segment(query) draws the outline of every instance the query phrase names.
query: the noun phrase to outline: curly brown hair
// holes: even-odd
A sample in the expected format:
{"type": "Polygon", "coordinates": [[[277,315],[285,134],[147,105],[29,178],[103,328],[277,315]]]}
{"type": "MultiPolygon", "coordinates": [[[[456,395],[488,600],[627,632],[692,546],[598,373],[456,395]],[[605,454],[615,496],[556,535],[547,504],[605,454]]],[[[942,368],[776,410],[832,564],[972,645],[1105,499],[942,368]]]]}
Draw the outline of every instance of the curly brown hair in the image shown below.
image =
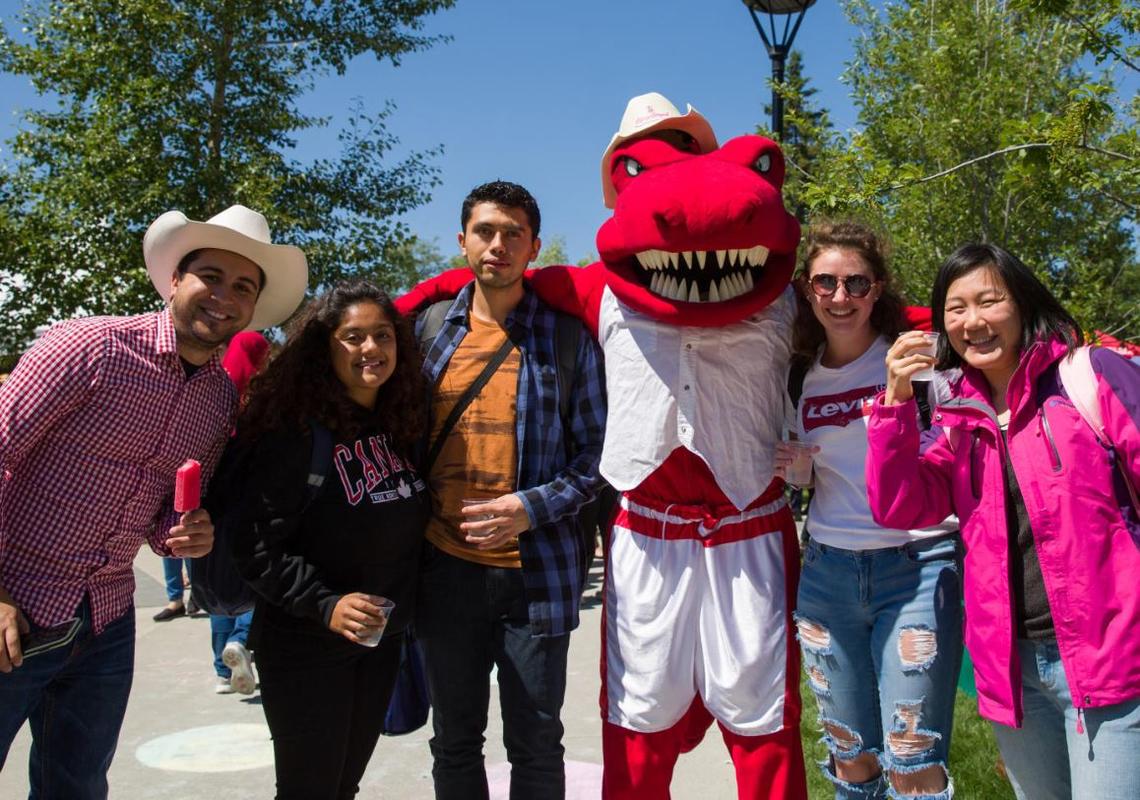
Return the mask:
{"type": "Polygon", "coordinates": [[[378,427],[389,434],[405,452],[411,451],[426,425],[426,395],[419,351],[409,320],[398,314],[389,296],[373,283],[361,279],[337,283],[322,296],[311,301],[289,325],[286,344],[250,384],[248,401],[238,420],[238,435],[251,442],[268,431],[303,427],[314,418],[342,438],[352,438],[368,427],[378,427]],[[348,308],[359,303],[375,303],[395,326],[397,354],[394,372],[382,386],[373,409],[365,409],[352,401],[334,371],[331,358],[330,339],[348,308]]]}
{"type": "Polygon", "coordinates": [[[892,341],[907,327],[904,312],[905,304],[892,285],[890,273],[887,266],[887,245],[883,238],[867,225],[853,220],[832,221],[824,220],[812,224],[807,232],[803,262],[794,280],[797,300],[797,315],[793,326],[792,359],[794,365],[811,366],[826,338],[825,330],[815,315],[804,291],[811,291],[808,282],[812,263],[824,251],[838,249],[855,253],[869,266],[875,279],[880,285],[880,294],[871,312],[870,324],[876,332],[892,341]]]}

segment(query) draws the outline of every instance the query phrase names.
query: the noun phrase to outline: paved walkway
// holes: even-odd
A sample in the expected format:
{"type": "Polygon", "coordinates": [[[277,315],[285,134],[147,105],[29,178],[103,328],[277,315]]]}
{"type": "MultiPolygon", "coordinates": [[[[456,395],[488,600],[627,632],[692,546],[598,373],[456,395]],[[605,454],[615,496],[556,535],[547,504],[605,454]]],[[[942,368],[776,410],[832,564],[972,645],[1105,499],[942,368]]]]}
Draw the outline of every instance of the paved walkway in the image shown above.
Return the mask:
{"type": "MultiPolygon", "coordinates": [[[[155,624],[151,615],[165,603],[161,561],[144,547],[136,561],[137,654],[134,687],[110,777],[111,797],[120,800],[213,800],[223,798],[272,799],[274,787],[271,747],[258,696],[215,695],[208,618],[183,618],[155,624]]],[[[581,627],[571,638],[568,692],[563,714],[566,731],[569,800],[599,798],[601,752],[598,704],[599,622],[599,569],[595,569],[586,594],[581,627]]],[[[428,800],[432,797],[428,745],[430,725],[413,734],[380,741],[362,783],[359,797],[428,800]]],[[[682,757],[673,786],[674,798],[709,800],[735,798],[732,768],[715,727],[695,751],[682,757]]],[[[26,770],[30,740],[26,726],[14,743],[0,778],[0,798],[26,798],[28,789],[26,770]]],[[[486,753],[492,800],[508,798],[509,768],[501,742],[501,726],[492,710],[486,753]]],[[[497,708],[497,692],[492,689],[491,706],[497,708]]]]}

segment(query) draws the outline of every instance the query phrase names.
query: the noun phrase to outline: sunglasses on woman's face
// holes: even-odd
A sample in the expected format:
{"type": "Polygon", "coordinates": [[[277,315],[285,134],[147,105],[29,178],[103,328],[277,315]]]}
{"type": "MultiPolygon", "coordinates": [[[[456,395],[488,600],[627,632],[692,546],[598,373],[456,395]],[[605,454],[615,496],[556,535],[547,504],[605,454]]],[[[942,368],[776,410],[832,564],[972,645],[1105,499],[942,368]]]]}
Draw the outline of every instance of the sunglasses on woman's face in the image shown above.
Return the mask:
{"type": "Polygon", "coordinates": [[[822,297],[831,297],[837,290],[840,282],[842,282],[847,295],[853,298],[862,298],[868,295],[875,282],[863,275],[852,275],[841,279],[834,275],[825,273],[818,273],[810,277],[810,284],[815,294],[822,297]]]}

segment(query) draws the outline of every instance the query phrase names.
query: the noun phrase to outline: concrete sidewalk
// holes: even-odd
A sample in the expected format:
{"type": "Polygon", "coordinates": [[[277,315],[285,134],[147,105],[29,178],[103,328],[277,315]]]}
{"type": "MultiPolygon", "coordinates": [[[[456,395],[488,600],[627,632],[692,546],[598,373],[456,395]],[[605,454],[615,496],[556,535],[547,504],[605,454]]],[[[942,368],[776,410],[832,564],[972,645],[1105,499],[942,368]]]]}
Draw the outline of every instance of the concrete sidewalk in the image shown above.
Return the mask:
{"type": "MultiPolygon", "coordinates": [[[[117,800],[211,800],[215,798],[272,799],[274,783],[271,746],[258,696],[215,695],[208,618],[181,618],[163,623],[154,623],[150,617],[165,603],[161,560],[144,547],[136,561],[137,652],[134,686],[110,777],[111,797],[117,800]]],[[[585,595],[581,627],[571,638],[567,699],[563,710],[569,800],[593,800],[600,796],[601,726],[598,708],[599,681],[600,567],[595,568],[585,595]]],[[[429,800],[433,795],[430,775],[429,726],[405,737],[382,738],[361,784],[360,798],[398,798],[402,800],[429,800]]],[[[732,767],[715,726],[696,750],[680,758],[673,786],[674,798],[728,799],[736,797],[732,767]]],[[[509,776],[499,719],[497,692],[492,683],[491,720],[487,734],[486,757],[492,800],[508,798],[509,776]]],[[[0,779],[0,799],[27,797],[27,766],[30,738],[26,725],[14,742],[0,779]]]]}

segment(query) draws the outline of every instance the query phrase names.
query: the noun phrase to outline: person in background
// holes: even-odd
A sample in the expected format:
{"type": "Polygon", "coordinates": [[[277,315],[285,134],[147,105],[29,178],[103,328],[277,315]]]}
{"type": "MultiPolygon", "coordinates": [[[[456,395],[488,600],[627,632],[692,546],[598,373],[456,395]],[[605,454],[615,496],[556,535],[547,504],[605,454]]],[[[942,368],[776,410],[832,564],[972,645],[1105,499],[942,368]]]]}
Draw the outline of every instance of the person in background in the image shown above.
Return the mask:
{"type": "Polygon", "coordinates": [[[164,585],[168,601],[167,605],[154,614],[152,618],[156,622],[165,622],[186,615],[192,616],[198,612],[192,596],[184,601],[184,594],[187,588],[186,577],[183,569],[184,563],[189,570],[189,560],[178,558],[163,558],[164,585]]]}
{"type": "Polygon", "coordinates": [[[937,273],[931,299],[934,330],[943,335],[938,352],[939,369],[954,370],[947,399],[936,407],[932,433],[919,436],[911,376],[933,360],[919,352],[919,334],[901,335],[887,352],[888,386],[876,401],[870,418],[867,483],[871,511],[880,524],[903,528],[934,524],[951,512],[959,516],[965,547],[966,644],[973,660],[980,715],[991,720],[1008,776],[1021,800],[1125,800],[1140,797],[1140,513],[1133,493],[1140,481],[1140,369],[1104,347],[1091,350],[1087,381],[1091,382],[1104,431],[1102,440],[1075,406],[1059,375],[1060,362],[1074,352],[1082,338],[1079,326],[1025,264],[995,244],[967,244],[950,254],[937,273]]]}
{"type": "MultiPolygon", "coordinates": [[[[256,682],[250,652],[247,645],[253,610],[234,617],[210,614],[211,645],[214,658],[213,663],[216,674],[215,694],[239,693],[247,696],[255,692],[256,682]]],[[[264,364],[269,354],[269,343],[261,334],[254,331],[242,331],[232,338],[222,358],[222,365],[234,384],[240,398],[244,398],[251,380],[264,364]]]]}
{"type": "Polygon", "coordinates": [[[413,466],[413,450],[425,425],[425,393],[417,348],[407,321],[398,315],[386,293],[365,280],[337,284],[308,306],[291,325],[285,346],[253,380],[237,429],[238,443],[250,446],[248,475],[233,530],[232,553],[242,575],[258,593],[249,642],[256,654],[263,708],[273,740],[278,800],[316,800],[353,797],[378,740],[397,674],[405,631],[413,616],[427,504],[426,487],[413,466]],[[323,481],[310,471],[315,456],[329,465],[323,481]],[[314,453],[322,445],[332,452],[314,453]]]}
{"type": "MultiPolygon", "coordinates": [[[[796,282],[799,306],[793,333],[793,369],[803,375],[793,428],[800,441],[813,445],[814,495],[805,525],[805,546],[795,619],[809,685],[815,695],[830,759],[823,767],[839,798],[950,797],[954,794],[947,765],[957,680],[962,658],[961,545],[953,518],[929,528],[888,528],[876,523],[868,506],[864,467],[867,447],[865,411],[886,382],[885,353],[906,325],[902,301],[892,286],[883,242],[870,228],[855,222],[820,222],[808,229],[804,265],[796,282]]],[[[777,451],[777,471],[782,477],[793,459],[788,445],[780,444],[777,451]]]]}

